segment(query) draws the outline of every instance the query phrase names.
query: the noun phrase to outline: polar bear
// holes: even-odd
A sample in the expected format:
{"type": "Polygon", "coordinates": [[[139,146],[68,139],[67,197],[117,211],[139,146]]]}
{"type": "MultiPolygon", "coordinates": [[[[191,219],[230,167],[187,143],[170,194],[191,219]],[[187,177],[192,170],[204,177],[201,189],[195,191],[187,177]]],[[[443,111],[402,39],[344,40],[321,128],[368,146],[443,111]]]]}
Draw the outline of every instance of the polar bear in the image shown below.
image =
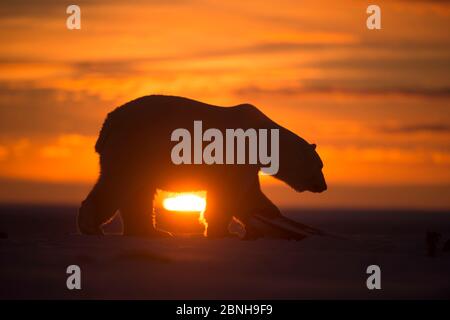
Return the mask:
{"type": "Polygon", "coordinates": [[[112,219],[118,209],[122,217],[125,235],[161,236],[161,232],[155,229],[153,223],[152,197],[157,189],[180,192],[207,190],[207,206],[204,216],[208,224],[207,233],[208,237],[220,237],[228,234],[227,226],[233,216],[245,224],[248,217],[254,213],[270,216],[280,215],[280,211],[261,191],[258,175],[262,165],[256,164],[209,164],[176,165],[171,160],[171,153],[174,143],[171,139],[171,134],[175,129],[192,127],[193,122],[201,119],[204,127],[222,130],[238,128],[247,129],[279,129],[279,170],[274,176],[297,191],[324,192],[327,187],[322,170],[323,164],[313,145],[274,122],[251,104],[243,104],[231,107],[220,107],[185,98],[173,96],[153,95],[142,97],[129,102],[109,113],[102,128],[94,150],[100,155],[100,174],[97,182],[80,207],[78,217],[78,227],[82,234],[102,234],[102,226],[112,219]]]}

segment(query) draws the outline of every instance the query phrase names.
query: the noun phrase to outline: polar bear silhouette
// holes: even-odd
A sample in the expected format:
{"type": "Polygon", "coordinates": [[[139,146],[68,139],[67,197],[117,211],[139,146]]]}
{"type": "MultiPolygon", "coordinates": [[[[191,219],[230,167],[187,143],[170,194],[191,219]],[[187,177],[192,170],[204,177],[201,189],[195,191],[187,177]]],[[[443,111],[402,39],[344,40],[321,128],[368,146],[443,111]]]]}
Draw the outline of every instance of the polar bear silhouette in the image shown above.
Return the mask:
{"type": "Polygon", "coordinates": [[[279,210],[261,191],[258,176],[261,165],[239,164],[209,164],[175,165],[171,159],[171,151],[175,143],[171,139],[171,133],[178,128],[192,128],[194,121],[202,120],[204,128],[217,128],[223,132],[227,129],[279,129],[279,169],[275,177],[299,192],[307,191],[322,192],[327,188],[324,176],[322,172],[323,164],[313,145],[274,122],[251,104],[243,104],[232,107],[220,107],[181,97],[156,95],[142,97],[122,105],[109,113],[102,128],[94,150],[100,155],[100,174],[97,182],[80,207],[78,217],[78,227],[82,234],[102,234],[102,226],[111,220],[119,209],[122,218],[124,235],[138,235],[155,236],[160,235],[153,225],[152,197],[158,189],[180,192],[207,190],[207,207],[204,215],[208,224],[207,233],[208,237],[219,237],[228,234],[227,226],[233,216],[245,224],[249,216],[255,213],[267,216],[275,216],[280,214],[279,210]]]}

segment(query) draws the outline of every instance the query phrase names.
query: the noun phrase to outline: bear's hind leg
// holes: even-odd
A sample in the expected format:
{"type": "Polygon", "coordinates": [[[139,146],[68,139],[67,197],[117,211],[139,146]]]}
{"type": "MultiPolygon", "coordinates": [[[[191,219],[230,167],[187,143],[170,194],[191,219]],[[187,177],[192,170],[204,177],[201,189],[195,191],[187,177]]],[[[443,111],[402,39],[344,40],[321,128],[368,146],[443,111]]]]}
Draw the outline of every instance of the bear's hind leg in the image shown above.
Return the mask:
{"type": "Polygon", "coordinates": [[[153,198],[155,191],[154,189],[144,188],[143,190],[133,193],[128,192],[128,197],[123,202],[120,208],[120,212],[123,224],[123,236],[136,236],[159,237],[169,237],[170,234],[156,229],[154,225],[153,202],[153,198]]]}

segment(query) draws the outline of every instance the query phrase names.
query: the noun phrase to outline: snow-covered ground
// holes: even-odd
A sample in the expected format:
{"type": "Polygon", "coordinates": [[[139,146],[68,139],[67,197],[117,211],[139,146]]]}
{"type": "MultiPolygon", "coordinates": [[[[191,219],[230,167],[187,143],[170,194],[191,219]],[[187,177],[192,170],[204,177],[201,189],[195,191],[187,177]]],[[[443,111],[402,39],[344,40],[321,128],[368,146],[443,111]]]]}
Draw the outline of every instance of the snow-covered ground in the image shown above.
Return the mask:
{"type": "MultiPolygon", "coordinates": [[[[445,240],[450,239],[450,214],[445,212],[385,212],[307,211],[303,210],[286,212],[290,217],[328,231],[348,236],[349,240],[321,237],[311,237],[299,242],[280,240],[243,241],[236,239],[160,239],[128,238],[115,235],[100,237],[81,236],[75,233],[75,208],[15,207],[0,207],[0,232],[7,233],[7,239],[0,239],[0,298],[71,298],[174,299],[326,299],[368,298],[372,299],[409,298],[450,298],[450,253],[440,252],[436,258],[426,257],[425,233],[428,229],[442,232],[445,240]],[[69,291],[66,287],[66,267],[74,264],[80,266],[82,289],[69,291]],[[381,290],[368,290],[366,286],[366,268],[373,263],[381,267],[381,290]]],[[[117,226],[112,225],[110,231],[117,230],[117,226]]]]}

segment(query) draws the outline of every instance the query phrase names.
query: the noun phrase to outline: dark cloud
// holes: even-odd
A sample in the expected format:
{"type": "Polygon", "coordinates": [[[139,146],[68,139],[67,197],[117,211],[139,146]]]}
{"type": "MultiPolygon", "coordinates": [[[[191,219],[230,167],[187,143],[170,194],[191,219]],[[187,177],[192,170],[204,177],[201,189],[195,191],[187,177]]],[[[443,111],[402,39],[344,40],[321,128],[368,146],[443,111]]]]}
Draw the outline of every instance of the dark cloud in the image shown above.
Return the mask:
{"type": "Polygon", "coordinates": [[[40,181],[33,181],[14,179],[0,178],[0,203],[8,203],[12,204],[17,203],[41,203],[64,204],[70,203],[75,204],[79,203],[85,196],[91,187],[90,183],[55,183],[40,181]]]}
{"type": "Polygon", "coordinates": [[[378,132],[392,134],[408,134],[425,133],[429,133],[440,134],[442,133],[446,134],[450,133],[450,125],[443,123],[417,123],[413,124],[407,124],[392,126],[384,126],[377,129],[378,132]]]}
{"type": "Polygon", "coordinates": [[[90,76],[95,75],[102,75],[112,77],[128,77],[131,75],[129,74],[136,75],[139,73],[138,68],[138,64],[141,60],[133,59],[128,60],[96,61],[75,62],[70,64],[73,72],[73,76],[80,77],[90,76]]]}
{"type": "Polygon", "coordinates": [[[2,0],[0,3],[0,18],[23,17],[48,17],[55,14],[66,14],[66,9],[70,4],[75,4],[83,8],[81,9],[98,5],[115,5],[120,4],[146,6],[172,6],[191,2],[194,0],[114,0],[79,0],[75,1],[59,0],[42,0],[38,1],[22,0],[2,0]]]}
{"type": "MultiPolygon", "coordinates": [[[[70,65],[76,70],[82,73],[120,73],[124,71],[136,69],[139,63],[181,61],[204,59],[220,57],[250,55],[310,51],[330,51],[342,49],[358,50],[362,49],[396,51],[400,50],[417,53],[424,51],[441,52],[450,52],[450,44],[437,41],[413,41],[397,39],[394,41],[382,41],[378,42],[370,41],[342,43],[325,43],[321,41],[304,43],[296,42],[263,42],[250,44],[245,46],[225,47],[221,48],[188,52],[184,51],[180,54],[173,55],[143,56],[138,58],[95,61],[96,60],[74,61],[62,61],[58,62],[41,60],[37,61],[32,59],[21,59],[15,56],[0,56],[0,64],[17,63],[50,63],[70,65]]],[[[412,55],[401,59],[391,58],[370,59],[366,58],[338,59],[321,62],[312,63],[311,66],[326,67],[353,67],[358,68],[369,67],[393,67],[397,66],[404,67],[437,67],[447,69],[450,65],[450,60],[446,58],[437,58],[432,55],[428,57],[416,57],[412,55]]]]}
{"type": "MultiPolygon", "coordinates": [[[[0,18],[27,17],[47,17],[55,14],[59,12],[64,15],[67,7],[72,3],[67,1],[61,0],[42,0],[38,1],[20,0],[12,0],[8,1],[4,1],[0,2],[0,18]]],[[[76,4],[80,6],[83,5],[88,5],[90,1],[84,0],[79,0],[76,4]]]]}
{"type": "Polygon", "coordinates": [[[155,58],[137,59],[113,59],[98,61],[94,60],[74,61],[54,61],[44,60],[22,59],[16,59],[9,57],[0,58],[0,68],[4,67],[19,66],[28,68],[31,70],[37,66],[46,66],[61,70],[62,71],[69,71],[68,76],[73,77],[103,76],[114,77],[121,77],[139,74],[139,65],[141,62],[158,61],[162,61],[162,59],[155,58]]]}
{"type": "Polygon", "coordinates": [[[289,96],[296,95],[319,94],[334,94],[357,95],[369,96],[373,95],[377,96],[394,95],[414,97],[433,98],[441,98],[446,99],[450,98],[450,87],[436,88],[406,87],[389,87],[375,88],[347,87],[343,87],[327,85],[308,85],[304,86],[270,89],[257,87],[247,87],[236,90],[236,94],[240,96],[263,95],[282,95],[289,96]]]}
{"type": "Polygon", "coordinates": [[[32,82],[10,83],[4,82],[0,82],[0,135],[12,135],[10,136],[37,134],[71,133],[90,134],[96,134],[103,118],[107,111],[115,107],[114,103],[110,101],[106,101],[97,96],[83,92],[73,92],[56,89],[35,88],[32,82]]]}
{"type": "MultiPolygon", "coordinates": [[[[198,58],[219,57],[237,55],[260,54],[265,54],[289,52],[316,51],[327,51],[341,49],[359,50],[360,49],[395,51],[403,50],[408,52],[431,51],[435,52],[442,51],[446,52],[450,51],[450,44],[437,41],[415,41],[396,39],[396,41],[389,41],[385,40],[381,41],[346,42],[340,43],[325,43],[322,41],[304,43],[298,42],[275,42],[257,43],[238,47],[221,49],[197,52],[183,55],[183,58],[198,58]]],[[[449,63],[447,58],[446,63],[449,63]]]]}
{"type": "Polygon", "coordinates": [[[429,3],[435,3],[450,4],[450,0],[400,0],[398,1],[405,2],[412,2],[429,3]]]}
{"type": "Polygon", "coordinates": [[[424,71],[422,70],[436,69],[445,72],[450,69],[450,58],[438,57],[431,56],[427,57],[422,57],[406,56],[401,58],[395,57],[385,57],[375,58],[357,57],[350,59],[337,59],[310,63],[309,66],[324,68],[341,69],[363,69],[361,70],[370,69],[383,69],[387,70],[392,69],[403,69],[411,71],[418,70],[424,71]]]}

